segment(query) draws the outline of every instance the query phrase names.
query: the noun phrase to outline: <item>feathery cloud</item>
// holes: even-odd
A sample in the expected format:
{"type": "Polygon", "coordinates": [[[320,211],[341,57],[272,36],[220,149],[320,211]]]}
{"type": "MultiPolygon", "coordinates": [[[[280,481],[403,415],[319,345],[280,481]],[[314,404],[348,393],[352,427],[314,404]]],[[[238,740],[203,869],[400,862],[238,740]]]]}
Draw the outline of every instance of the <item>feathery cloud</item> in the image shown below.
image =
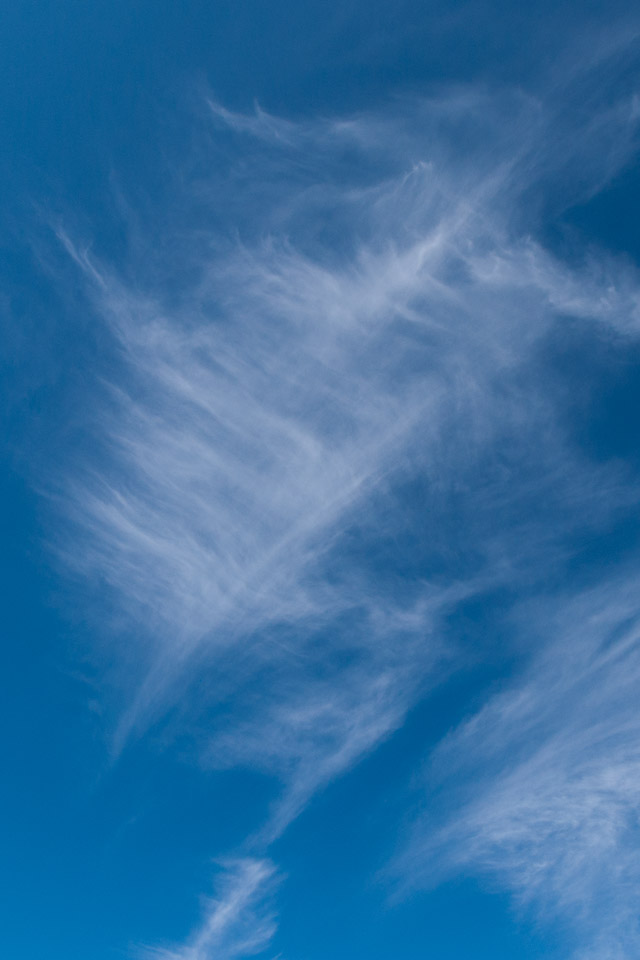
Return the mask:
{"type": "MultiPolygon", "coordinates": [[[[104,370],[110,400],[96,407],[96,449],[64,481],[64,498],[74,537],[59,550],[85,576],[103,580],[136,626],[139,645],[138,684],[118,731],[119,746],[167,710],[194,677],[211,677],[203,695],[221,721],[206,735],[201,760],[216,767],[246,765],[279,779],[283,790],[257,835],[264,851],[318,791],[397,729],[412,706],[455,667],[456,642],[445,635],[444,619],[459,601],[491,588],[535,583],[541,569],[566,555],[569,534],[604,523],[635,499],[616,465],[596,466],[570,444],[544,385],[536,381],[538,352],[568,318],[634,339],[639,331],[638,283],[631,269],[614,263],[570,267],[554,258],[530,233],[530,194],[576,161],[573,142],[540,103],[520,96],[456,93],[399,109],[397,117],[369,116],[297,124],[266,115],[241,116],[209,102],[226,165],[222,183],[192,186],[197,201],[233,211],[251,189],[233,236],[177,225],[173,238],[117,267],[58,233],[84,276],[93,308],[114,337],[116,359],[104,370]],[[369,561],[377,546],[414,526],[420,529],[422,562],[403,580],[369,561]],[[171,284],[183,265],[188,282],[171,284]],[[462,157],[460,143],[475,145],[462,157]]],[[[633,762],[626,754],[606,770],[592,761],[597,730],[585,722],[575,685],[547,687],[558,668],[554,665],[500,708],[483,733],[482,751],[490,750],[492,729],[511,730],[505,709],[536,743],[544,701],[549,739],[487,786],[486,798],[466,807],[465,831],[448,827],[417,845],[413,865],[436,844],[453,864],[489,863],[533,896],[542,878],[559,903],[564,881],[591,883],[579,864],[621,840],[631,809],[633,762]],[[568,691],[576,697],[566,728],[560,716],[568,691]],[[568,836],[580,851],[574,862],[565,849],[568,836]],[[574,739],[584,735],[590,748],[581,753],[574,739]],[[536,805],[526,800],[536,782],[536,805]]],[[[200,960],[247,955],[270,942],[273,919],[252,912],[273,869],[261,859],[245,859],[190,947],[158,956],[200,960]],[[238,932],[234,920],[247,907],[250,932],[238,932]]],[[[601,111],[583,128],[591,182],[601,184],[626,159],[635,139],[634,115],[627,94],[616,107],[601,111]],[[597,148],[607,131],[623,129],[626,135],[601,163],[597,148]]],[[[441,751],[475,751],[473,726],[441,751]]],[[[622,738],[627,718],[612,710],[609,737],[622,738]]],[[[604,659],[601,667],[613,686],[619,675],[604,659]]]]}

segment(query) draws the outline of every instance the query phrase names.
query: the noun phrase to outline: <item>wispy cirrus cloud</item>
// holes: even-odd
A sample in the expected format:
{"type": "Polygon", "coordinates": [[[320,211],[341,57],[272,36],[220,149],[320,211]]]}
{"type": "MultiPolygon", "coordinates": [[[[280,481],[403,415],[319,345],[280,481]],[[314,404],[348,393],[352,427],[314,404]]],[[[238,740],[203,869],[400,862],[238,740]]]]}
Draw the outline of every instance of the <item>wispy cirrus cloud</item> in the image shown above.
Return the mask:
{"type": "MultiPolygon", "coordinates": [[[[604,525],[636,498],[617,464],[594,465],[568,439],[553,398],[540,379],[540,351],[567,321],[632,338],[638,337],[638,283],[632,269],[612,262],[569,267],[533,238],[531,195],[576,161],[574,138],[558,134],[557,112],[529,96],[456,91],[384,114],[299,123],[266,114],[239,115],[208,101],[223,175],[190,182],[182,211],[159,243],[136,248],[127,264],[110,264],[58,232],[83,274],[92,307],[112,336],[115,356],[105,374],[109,399],[95,411],[97,446],[64,478],[62,500],[75,526],[59,552],[85,577],[101,579],[137,628],[139,651],[135,689],[119,727],[118,748],[168,710],[197,676],[200,692],[181,709],[185,724],[205,708],[217,719],[200,739],[199,756],[208,767],[249,766],[279,780],[282,794],[248,843],[258,854],[237,861],[226,890],[185,949],[158,955],[189,960],[250,955],[271,941],[273,921],[253,912],[273,874],[265,851],[316,793],[397,730],[413,705],[455,668],[461,640],[446,633],[445,618],[462,600],[496,586],[529,588],[571,552],[570,534],[604,525]],[[393,565],[407,562],[397,542],[412,536],[420,545],[409,574],[394,574],[393,565]],[[227,217],[225,229],[200,226],[215,206],[227,217]],[[386,564],[372,561],[381,542],[388,545],[386,564]],[[197,228],[184,226],[200,203],[197,228]]],[[[556,766],[541,746],[526,765],[510,762],[511,775],[487,786],[487,806],[469,806],[468,856],[460,856],[454,827],[417,844],[411,868],[436,845],[459,867],[503,856],[503,872],[536,896],[534,880],[520,881],[513,849],[525,848],[531,837],[568,833],[578,806],[586,824],[609,809],[598,775],[584,779],[579,756],[572,782],[557,794],[556,766]],[[538,813],[522,804],[518,791],[545,775],[538,813]],[[504,838],[488,811],[501,805],[514,819],[504,838]]],[[[591,184],[601,184],[626,159],[636,137],[632,98],[624,91],[615,107],[599,108],[582,128],[591,184]],[[601,138],[621,129],[618,147],[602,159],[601,138]]],[[[569,753],[583,720],[576,705],[575,730],[548,707],[554,757],[569,753]]],[[[510,709],[535,740],[538,728],[515,699],[510,709]]],[[[532,704],[548,682],[535,674],[523,697],[532,704]]],[[[462,772],[474,742],[468,730],[459,736],[462,772]]]]}
{"type": "Polygon", "coordinates": [[[275,914],[272,903],[275,890],[279,880],[274,866],[267,860],[252,858],[244,858],[221,864],[224,871],[220,879],[217,895],[205,904],[205,917],[195,936],[187,943],[176,950],[169,948],[152,948],[144,951],[142,955],[150,960],[232,960],[261,953],[271,942],[276,928],[275,914]]]}
{"type": "Polygon", "coordinates": [[[402,874],[419,883],[432,883],[443,874],[476,871],[511,889],[519,902],[549,918],[568,920],[573,926],[573,953],[580,957],[632,957],[640,942],[635,906],[637,889],[638,793],[640,785],[640,730],[636,707],[640,668],[638,577],[621,572],[618,578],[588,591],[519,612],[519,632],[525,628],[536,654],[523,676],[492,697],[480,711],[443,741],[433,756],[429,775],[430,789],[447,798],[447,812],[440,820],[435,801],[426,824],[418,826],[403,858],[402,874]]]}

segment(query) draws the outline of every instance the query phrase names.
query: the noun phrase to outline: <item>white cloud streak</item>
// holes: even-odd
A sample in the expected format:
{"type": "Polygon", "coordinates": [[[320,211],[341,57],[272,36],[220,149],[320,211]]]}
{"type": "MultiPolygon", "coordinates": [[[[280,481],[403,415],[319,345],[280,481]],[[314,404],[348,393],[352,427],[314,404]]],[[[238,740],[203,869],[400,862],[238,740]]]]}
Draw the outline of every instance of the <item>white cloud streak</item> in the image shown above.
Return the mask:
{"type": "MultiPolygon", "coordinates": [[[[460,600],[493,585],[533,578],[535,565],[561,555],[563,532],[608,519],[628,492],[612,500],[606,495],[621,484],[615,469],[587,469],[578,452],[568,450],[550,399],[526,378],[536,350],[564,315],[633,337],[638,334],[638,286],[630,271],[615,265],[572,270],[551,258],[522,228],[528,191],[547,176],[572,158],[552,141],[553,125],[538,102],[458,93],[401,111],[395,121],[372,116],[297,125],[259,112],[249,118],[209,105],[226,136],[250,139],[242,164],[229,161],[225,183],[209,192],[215,202],[262,175],[241,240],[204,239],[198,234],[171,246],[171,276],[187,261],[194,281],[170,291],[147,278],[160,275],[166,244],[149,270],[140,259],[121,271],[91,256],[59,230],[59,236],[86,278],[93,304],[117,342],[118,369],[108,371],[111,403],[98,414],[96,454],[65,480],[65,498],[75,539],[60,548],[68,563],[108,584],[139,633],[140,683],[120,725],[119,746],[167,709],[192,676],[209,677],[209,703],[233,703],[224,726],[212,729],[201,752],[205,763],[220,767],[247,764],[281,780],[282,794],[255,841],[266,847],[322,788],[396,730],[415,701],[452,668],[440,629],[443,616],[460,600]],[[559,529],[537,521],[492,533],[474,519],[463,539],[474,559],[472,573],[454,574],[455,564],[415,577],[394,597],[382,572],[344,561],[344,535],[358,528],[369,543],[426,515],[434,542],[448,520],[446,496],[461,489],[471,517],[511,510],[518,497],[545,497],[563,515],[559,529]],[[476,482],[482,460],[500,444],[525,462],[519,490],[513,491],[513,468],[493,469],[486,484],[476,482]],[[454,162],[467,133],[474,133],[479,107],[492,144],[454,162]],[[424,501],[409,503],[396,491],[419,476],[424,482],[424,501]],[[341,179],[342,157],[352,149],[359,160],[341,179]]],[[[505,870],[522,890],[544,876],[554,882],[543,856],[524,881],[512,850],[530,844],[527,822],[550,841],[576,830],[587,860],[589,825],[632,777],[626,760],[610,769],[604,780],[581,758],[558,793],[554,772],[537,793],[544,800],[530,817],[519,794],[546,769],[542,752],[499,781],[486,805],[470,807],[467,863],[506,850],[505,870]],[[522,812],[491,822],[494,808],[522,812]]],[[[269,942],[273,923],[251,913],[272,868],[260,859],[244,860],[189,947],[157,956],[194,960],[244,956],[269,942]],[[248,933],[236,933],[235,919],[247,907],[252,918],[248,933]]],[[[620,107],[590,126],[585,145],[633,120],[633,110],[620,107]]],[[[569,753],[583,721],[577,704],[575,718],[553,737],[555,754],[569,753]]],[[[594,160],[592,178],[601,181],[613,169],[610,155],[603,167],[594,160]]],[[[622,827],[614,804],[609,828],[618,837],[622,827]]],[[[597,850],[610,841],[604,829],[593,841],[597,850]]],[[[557,876],[577,871],[567,860],[557,876]]]]}
{"type": "Polygon", "coordinates": [[[637,692],[640,681],[640,612],[636,576],[557,602],[556,609],[522,611],[521,616],[541,650],[526,674],[511,688],[495,696],[478,714],[443,741],[432,761],[429,789],[443,791],[449,807],[444,821],[436,830],[434,814],[419,827],[404,857],[403,871],[415,881],[434,883],[443,873],[476,870],[493,877],[513,891],[519,901],[551,917],[565,917],[573,922],[576,957],[635,957],[640,943],[635,906],[640,875],[637,864],[638,821],[640,781],[640,722],[637,709],[637,692]]]}
{"type": "Polygon", "coordinates": [[[143,956],[149,960],[233,960],[258,954],[268,946],[276,930],[275,915],[271,903],[279,879],[273,864],[264,859],[242,858],[222,865],[225,871],[220,881],[218,895],[205,904],[205,917],[195,936],[186,944],[176,950],[169,948],[154,948],[144,951],[143,956]]]}

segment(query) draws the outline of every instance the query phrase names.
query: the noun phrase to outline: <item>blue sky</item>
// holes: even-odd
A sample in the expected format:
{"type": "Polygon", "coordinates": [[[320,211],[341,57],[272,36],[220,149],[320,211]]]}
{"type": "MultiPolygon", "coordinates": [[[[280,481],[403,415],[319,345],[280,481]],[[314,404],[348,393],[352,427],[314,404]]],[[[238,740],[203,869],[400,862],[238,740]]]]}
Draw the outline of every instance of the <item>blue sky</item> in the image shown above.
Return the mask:
{"type": "Polygon", "coordinates": [[[640,281],[639,268],[640,23],[631,3],[538,3],[532,12],[506,3],[275,3],[16,2],[0,12],[5,48],[0,64],[3,146],[0,161],[2,383],[0,449],[3,597],[1,955],[18,960],[353,960],[540,960],[631,960],[639,954],[640,638],[640,281]]]}

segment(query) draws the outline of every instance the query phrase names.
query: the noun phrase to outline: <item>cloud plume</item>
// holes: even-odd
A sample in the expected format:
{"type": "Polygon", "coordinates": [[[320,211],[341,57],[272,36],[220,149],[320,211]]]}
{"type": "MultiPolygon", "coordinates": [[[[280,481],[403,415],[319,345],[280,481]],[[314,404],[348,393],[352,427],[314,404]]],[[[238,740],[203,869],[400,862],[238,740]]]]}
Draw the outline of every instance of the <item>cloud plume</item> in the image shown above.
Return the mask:
{"type": "MultiPolygon", "coordinates": [[[[574,142],[552,109],[528,96],[456,91],[386,113],[296,123],[266,114],[237,115],[208,100],[206,142],[213,141],[222,175],[191,184],[163,243],[134,247],[126,265],[110,263],[58,227],[59,237],[84,278],[89,303],[112,339],[113,353],[103,372],[105,403],[95,403],[95,446],[57,487],[74,534],[58,550],[86,578],[105,583],[137,635],[136,680],[116,738],[118,750],[176,705],[197,678],[199,693],[183,697],[181,720],[199,730],[198,758],[210,769],[247,766],[279,781],[281,794],[248,844],[259,852],[233,861],[227,885],[189,945],[156,954],[162,960],[224,960],[258,953],[272,940],[275,920],[261,905],[275,878],[266,850],[317,793],[398,729],[413,706],[457,667],[465,642],[446,629],[447,618],[460,603],[496,588],[529,591],[571,553],[571,536],[603,527],[637,499],[618,463],[595,464],[570,438],[541,374],[541,356],[554,345],[563,326],[580,325],[594,336],[637,339],[640,321],[637,277],[629,266],[605,259],[569,265],[536,238],[537,195],[549,193],[575,161],[574,142]],[[232,218],[234,230],[184,226],[197,205],[232,218]],[[402,544],[418,542],[412,568],[402,544]],[[204,736],[198,718],[214,717],[204,736]]],[[[633,825],[636,766],[630,678],[637,676],[632,630],[609,638],[636,613],[629,589],[622,599],[571,599],[555,627],[521,688],[496,699],[440,747],[437,762],[471,780],[470,756],[485,758],[479,797],[460,801],[461,820],[420,835],[405,863],[419,876],[425,860],[495,871],[523,897],[549,898],[571,914],[602,890],[593,865],[606,863],[618,878],[634,870],[630,858],[615,859],[633,825]]],[[[614,107],[598,109],[582,127],[591,190],[597,190],[629,157],[637,131],[632,99],[625,90],[614,107]],[[602,137],[622,130],[617,148],[602,159],[602,137]]],[[[580,90],[587,82],[578,70],[571,82],[580,90]]]]}

